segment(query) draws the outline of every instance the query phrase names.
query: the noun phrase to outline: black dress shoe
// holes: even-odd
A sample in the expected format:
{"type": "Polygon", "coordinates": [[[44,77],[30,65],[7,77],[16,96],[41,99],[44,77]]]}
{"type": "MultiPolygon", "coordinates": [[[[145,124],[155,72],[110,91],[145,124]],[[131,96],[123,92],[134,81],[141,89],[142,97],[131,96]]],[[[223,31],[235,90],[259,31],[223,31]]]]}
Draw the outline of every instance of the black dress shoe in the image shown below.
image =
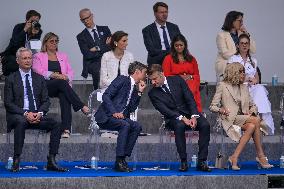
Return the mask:
{"type": "Polygon", "coordinates": [[[19,172],[20,170],[20,165],[19,167],[20,163],[20,157],[14,156],[13,158],[13,162],[12,167],[10,171],[13,172],[19,172]]]}
{"type": "Polygon", "coordinates": [[[179,170],[179,171],[184,172],[186,172],[188,170],[188,166],[187,162],[183,162],[182,160],[179,170]]]}
{"type": "Polygon", "coordinates": [[[115,165],[114,169],[119,172],[128,172],[132,171],[129,169],[125,160],[117,160],[115,161],[115,165]]]}
{"type": "Polygon", "coordinates": [[[124,158],[123,160],[122,160],[125,167],[129,169],[129,173],[130,172],[134,171],[129,167],[128,168],[128,164],[124,158]]]}
{"type": "Polygon", "coordinates": [[[49,171],[65,172],[69,171],[67,168],[59,167],[56,162],[55,159],[55,155],[49,155],[47,158],[48,161],[46,169],[49,171]]]}
{"type": "Polygon", "coordinates": [[[200,161],[202,162],[198,162],[196,170],[197,169],[198,171],[211,172],[211,170],[204,161],[200,161]]]}

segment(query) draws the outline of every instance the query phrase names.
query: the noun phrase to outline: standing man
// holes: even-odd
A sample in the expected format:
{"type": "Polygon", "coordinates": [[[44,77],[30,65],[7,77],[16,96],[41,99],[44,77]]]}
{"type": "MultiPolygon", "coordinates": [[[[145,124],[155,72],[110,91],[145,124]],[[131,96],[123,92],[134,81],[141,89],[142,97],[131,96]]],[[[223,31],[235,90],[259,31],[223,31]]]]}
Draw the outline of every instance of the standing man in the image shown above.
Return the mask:
{"type": "Polygon", "coordinates": [[[85,8],[80,10],[79,14],[81,22],[87,27],[80,33],[77,35],[77,39],[81,52],[83,55],[83,64],[82,77],[87,78],[90,73],[93,79],[93,84],[94,90],[98,89],[100,76],[101,58],[104,53],[110,50],[109,46],[111,34],[110,29],[106,26],[99,26],[95,25],[93,13],[89,9],[85,8]]]}
{"type": "Polygon", "coordinates": [[[122,172],[130,172],[131,170],[128,166],[125,160],[126,156],[130,157],[138,136],[141,130],[141,126],[138,122],[130,120],[130,113],[135,111],[139,104],[141,96],[146,86],[144,81],[146,78],[147,66],[139,62],[134,62],[129,65],[128,72],[129,76],[119,76],[114,79],[102,96],[103,102],[98,109],[95,115],[96,122],[97,122],[100,128],[110,130],[116,130],[119,132],[117,140],[116,155],[115,170],[122,172]]]}
{"type": "Polygon", "coordinates": [[[4,52],[0,53],[0,55],[2,58],[2,65],[3,75],[7,76],[11,73],[18,71],[19,67],[16,61],[16,51],[21,47],[27,47],[26,44],[27,46],[29,40],[40,40],[42,32],[41,27],[42,26],[38,23],[41,17],[40,13],[34,10],[29,10],[26,14],[26,21],[25,23],[21,23],[16,25],[13,30],[12,37],[10,40],[8,47],[6,48],[4,52]]]}
{"type": "Polygon", "coordinates": [[[180,31],[177,25],[169,22],[167,22],[168,12],[168,5],[165,3],[161,2],[157,2],[153,7],[154,14],[156,19],[155,22],[149,25],[142,30],[143,35],[144,43],[148,52],[147,62],[149,67],[152,64],[159,64],[161,65],[165,56],[170,52],[170,47],[171,41],[175,35],[179,34],[181,32],[180,31]]]}
{"type": "Polygon", "coordinates": [[[175,136],[175,140],[177,148],[181,161],[180,171],[187,171],[188,169],[186,147],[185,131],[190,129],[199,131],[199,139],[198,143],[199,147],[198,157],[197,170],[209,172],[210,170],[206,163],[207,158],[208,154],[208,149],[210,138],[210,126],[208,122],[204,116],[198,112],[196,104],[192,93],[188,87],[185,81],[179,76],[173,76],[165,77],[162,71],[162,66],[155,64],[151,66],[148,72],[149,79],[152,81],[153,87],[149,92],[149,96],[152,103],[157,110],[165,117],[166,125],[168,127],[172,130],[174,130],[175,136]]]}
{"type": "Polygon", "coordinates": [[[47,170],[63,172],[68,170],[60,167],[56,164],[55,157],[58,152],[61,134],[60,125],[52,119],[47,117],[46,114],[50,105],[45,79],[31,70],[32,62],[32,51],[23,47],[16,52],[16,60],[19,65],[19,70],[11,74],[6,78],[4,90],[4,102],[6,110],[7,126],[7,131],[9,132],[14,128],[14,150],[13,163],[11,171],[14,172],[19,172],[20,157],[24,142],[26,129],[37,129],[46,130],[51,132],[50,136],[49,153],[48,157],[47,170]]]}

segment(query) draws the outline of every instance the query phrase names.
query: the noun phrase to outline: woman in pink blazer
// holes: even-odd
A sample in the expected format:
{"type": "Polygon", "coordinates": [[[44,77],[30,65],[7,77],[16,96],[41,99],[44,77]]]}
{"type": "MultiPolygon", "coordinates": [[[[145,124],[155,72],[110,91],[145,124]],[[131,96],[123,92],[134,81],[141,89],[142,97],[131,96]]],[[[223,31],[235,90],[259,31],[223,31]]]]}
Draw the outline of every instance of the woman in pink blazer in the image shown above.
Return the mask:
{"type": "Polygon", "coordinates": [[[48,91],[50,97],[58,97],[60,102],[61,113],[62,127],[63,134],[62,135],[63,138],[69,138],[70,134],[72,118],[71,105],[72,105],[75,112],[81,110],[84,114],[88,114],[89,108],[82,102],[78,96],[71,87],[71,83],[74,75],[74,73],[70,65],[66,54],[58,52],[58,48],[59,38],[56,34],[50,32],[45,35],[43,39],[41,51],[33,56],[33,70],[37,73],[44,76],[46,80],[48,91]]]}

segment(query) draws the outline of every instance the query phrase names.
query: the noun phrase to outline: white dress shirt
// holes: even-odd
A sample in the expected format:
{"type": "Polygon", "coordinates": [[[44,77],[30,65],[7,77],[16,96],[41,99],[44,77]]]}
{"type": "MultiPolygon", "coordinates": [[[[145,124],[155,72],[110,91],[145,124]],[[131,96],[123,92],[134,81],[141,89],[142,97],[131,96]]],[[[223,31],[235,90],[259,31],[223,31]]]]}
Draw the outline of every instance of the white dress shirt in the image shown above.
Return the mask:
{"type": "MultiPolygon", "coordinates": [[[[163,29],[161,27],[162,25],[159,24],[155,21],[156,26],[158,30],[161,41],[162,50],[166,50],[166,49],[163,36],[163,29]]],[[[167,35],[167,40],[168,38],[169,45],[171,45],[171,41],[168,30],[166,24],[164,26],[165,26],[165,30],[167,35]]]]}
{"type": "Polygon", "coordinates": [[[133,90],[134,90],[135,80],[131,77],[133,76],[130,76],[131,82],[131,87],[127,101],[126,107],[128,104],[129,104],[133,90]]]}
{"type": "Polygon", "coordinates": [[[19,69],[21,77],[23,83],[24,91],[24,104],[23,109],[25,110],[29,110],[29,103],[27,91],[26,84],[26,74],[30,74],[29,75],[28,79],[31,86],[32,94],[34,101],[35,110],[37,110],[37,108],[34,96],[33,87],[32,83],[31,70],[29,72],[25,72],[20,69],[19,69]]]}

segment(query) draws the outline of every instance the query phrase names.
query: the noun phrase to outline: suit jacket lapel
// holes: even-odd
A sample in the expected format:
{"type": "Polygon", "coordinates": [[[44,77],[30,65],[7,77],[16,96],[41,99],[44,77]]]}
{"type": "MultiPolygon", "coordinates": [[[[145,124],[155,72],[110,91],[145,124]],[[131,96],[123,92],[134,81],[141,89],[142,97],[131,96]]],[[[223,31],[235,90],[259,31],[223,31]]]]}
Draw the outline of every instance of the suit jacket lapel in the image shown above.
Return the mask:
{"type": "Polygon", "coordinates": [[[158,29],[157,28],[155,21],[151,26],[153,32],[152,32],[154,39],[158,40],[157,41],[157,44],[159,44],[159,48],[162,48],[161,43],[161,41],[158,29]]]}
{"type": "Polygon", "coordinates": [[[84,33],[86,40],[90,42],[92,45],[93,46],[95,46],[95,43],[93,38],[87,29],[88,28],[85,28],[84,33]]]}
{"type": "Polygon", "coordinates": [[[172,78],[167,77],[167,80],[170,92],[170,95],[176,105],[176,101],[174,93],[175,93],[174,84],[171,79],[172,78]]]}
{"type": "MultiPolygon", "coordinates": [[[[245,105],[248,99],[245,97],[248,95],[245,95],[245,91],[246,89],[244,88],[248,86],[245,85],[240,85],[241,100],[242,105],[241,103],[242,110],[246,110],[244,109],[245,107],[245,105]]],[[[245,113],[247,112],[242,112],[245,113]]]]}
{"type": "Polygon", "coordinates": [[[226,83],[226,87],[229,92],[235,101],[237,102],[237,100],[235,92],[232,87],[231,85],[227,84],[226,83]]]}
{"type": "Polygon", "coordinates": [[[173,35],[174,31],[173,33],[172,28],[171,26],[167,21],[166,26],[167,24],[167,29],[169,33],[170,39],[173,39],[174,36],[173,35]]]}
{"type": "Polygon", "coordinates": [[[15,77],[16,81],[16,84],[18,87],[17,86],[18,90],[18,95],[22,97],[24,103],[24,90],[23,83],[20,72],[18,71],[16,75],[16,79],[15,77]]]}

